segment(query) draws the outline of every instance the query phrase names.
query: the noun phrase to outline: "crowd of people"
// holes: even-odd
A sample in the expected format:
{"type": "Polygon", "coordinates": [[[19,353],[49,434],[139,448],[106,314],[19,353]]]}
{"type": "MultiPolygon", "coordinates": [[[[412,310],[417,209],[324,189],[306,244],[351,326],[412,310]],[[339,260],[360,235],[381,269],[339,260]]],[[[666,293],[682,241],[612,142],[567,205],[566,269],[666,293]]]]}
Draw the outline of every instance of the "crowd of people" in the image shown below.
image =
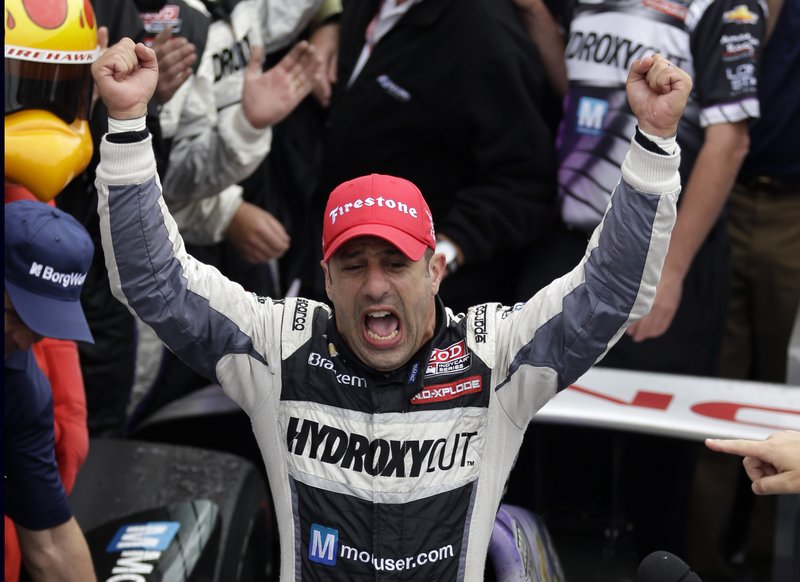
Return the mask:
{"type": "MultiPolygon", "coordinates": [[[[407,535],[459,547],[454,560],[437,564],[436,579],[481,579],[492,520],[519,452],[509,491],[528,479],[522,435],[537,410],[594,364],[617,368],[786,383],[786,352],[800,303],[800,163],[792,146],[800,132],[800,100],[781,89],[796,82],[800,65],[800,5],[795,2],[748,0],[565,3],[536,0],[119,0],[26,4],[21,0],[6,1],[5,357],[6,361],[6,581],[19,579],[20,561],[35,580],[88,580],[93,576],[90,557],[66,499],[93,437],[124,437],[158,409],[210,383],[217,383],[251,418],[278,516],[282,578],[325,579],[325,563],[297,547],[324,518],[376,555],[403,555],[407,535]],[[461,450],[462,466],[409,480],[389,443],[412,447],[412,431],[461,450]],[[304,450],[312,422],[349,436],[348,455],[325,468],[304,450]],[[470,355],[441,370],[428,364],[431,354],[460,344],[470,355]],[[430,392],[464,378],[472,388],[446,397],[430,392]],[[367,391],[341,392],[344,377],[367,391]],[[145,337],[158,338],[156,351],[141,350],[145,337]],[[358,457],[356,435],[373,451],[358,457]]],[[[685,541],[695,472],[713,480],[719,452],[741,455],[755,494],[800,492],[800,436],[788,430],[762,442],[708,440],[706,446],[677,442],[653,452],[652,440],[625,437],[620,457],[635,494],[627,499],[641,557],[659,548],[689,554],[685,541]]],[[[596,456],[613,445],[601,437],[572,458],[596,456]]],[[[353,563],[345,575],[368,575],[370,565],[353,563]]]]}

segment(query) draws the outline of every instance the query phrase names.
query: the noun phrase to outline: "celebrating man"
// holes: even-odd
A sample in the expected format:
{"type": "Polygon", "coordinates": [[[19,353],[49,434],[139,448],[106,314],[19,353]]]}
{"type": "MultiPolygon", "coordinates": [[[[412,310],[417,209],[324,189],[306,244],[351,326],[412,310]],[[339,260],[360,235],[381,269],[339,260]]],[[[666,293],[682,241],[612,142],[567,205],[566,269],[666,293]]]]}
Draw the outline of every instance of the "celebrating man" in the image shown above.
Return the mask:
{"type": "Polygon", "coordinates": [[[485,303],[457,316],[436,298],[445,269],[445,256],[435,252],[434,222],[421,192],[407,180],[381,175],[364,176],[340,185],[331,194],[324,218],[322,267],[332,307],[300,298],[277,300],[255,297],[188,255],[162,199],[143,116],[157,80],[157,63],[151,50],[126,40],[108,50],[93,68],[98,89],[112,119],[102,145],[98,181],[104,249],[115,294],[152,327],[176,354],[215,381],[249,414],[266,466],[279,523],[282,579],[326,580],[379,579],[404,570],[403,577],[431,580],[481,580],[494,517],[526,427],[537,410],[597,361],[630,323],[646,313],[653,298],[676,213],[680,154],[674,138],[692,83],[687,74],[657,55],[633,63],[628,80],[628,97],[640,123],[604,222],[597,228],[581,263],[526,303],[509,306],[485,303]]]}

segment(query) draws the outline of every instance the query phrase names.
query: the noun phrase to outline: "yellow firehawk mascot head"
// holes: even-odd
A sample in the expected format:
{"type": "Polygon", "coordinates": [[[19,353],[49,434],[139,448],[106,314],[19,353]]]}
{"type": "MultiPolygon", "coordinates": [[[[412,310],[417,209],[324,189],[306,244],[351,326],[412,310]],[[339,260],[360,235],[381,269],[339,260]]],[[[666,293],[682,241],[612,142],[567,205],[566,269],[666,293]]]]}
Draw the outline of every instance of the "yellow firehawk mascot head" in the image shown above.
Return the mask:
{"type": "Polygon", "coordinates": [[[90,67],[99,54],[95,16],[89,0],[5,0],[5,180],[27,187],[40,200],[49,201],[59,193],[72,179],[86,168],[92,156],[92,141],[87,122],[93,85],[90,67]]]}

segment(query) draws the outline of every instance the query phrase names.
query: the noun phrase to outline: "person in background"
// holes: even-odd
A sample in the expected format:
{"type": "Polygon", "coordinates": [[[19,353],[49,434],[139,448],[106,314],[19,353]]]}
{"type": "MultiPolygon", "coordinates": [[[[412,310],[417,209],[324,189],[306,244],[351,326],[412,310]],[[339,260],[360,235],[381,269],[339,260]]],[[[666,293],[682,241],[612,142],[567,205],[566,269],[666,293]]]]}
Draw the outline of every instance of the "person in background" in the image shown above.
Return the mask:
{"type": "Polygon", "coordinates": [[[45,582],[61,581],[86,582],[95,578],[90,552],[79,526],[70,510],[55,458],[53,401],[49,382],[36,363],[31,346],[44,337],[93,342],[80,302],[80,292],[93,256],[93,245],[86,230],[70,215],[37,201],[23,200],[5,205],[4,334],[5,341],[4,412],[4,511],[14,522],[26,569],[33,580],[45,582]]]}
{"type": "MultiPolygon", "coordinates": [[[[126,412],[134,377],[137,341],[134,319],[111,295],[101,249],[99,227],[96,212],[97,196],[94,182],[99,153],[95,149],[91,154],[87,167],[58,192],[55,202],[57,206],[77,219],[87,229],[95,244],[95,256],[83,287],[81,302],[95,340],[94,344],[79,343],[80,362],[85,386],[90,436],[122,436],[124,429],[126,412]]],[[[126,36],[141,39],[144,33],[132,0],[106,0],[95,3],[95,15],[98,28],[104,32],[102,46],[126,36]]],[[[107,129],[107,116],[103,102],[95,102],[88,114],[88,130],[85,135],[91,144],[97,144],[107,129]]],[[[163,165],[164,149],[154,99],[148,118],[148,124],[156,138],[154,142],[159,163],[163,165]]],[[[185,44],[176,53],[182,56],[176,66],[180,69],[191,66],[194,58],[194,48],[185,44]]],[[[170,74],[170,67],[165,65],[162,70],[166,74],[170,74]]]]}
{"type": "Polygon", "coordinates": [[[800,301],[800,157],[797,153],[800,143],[800,100],[784,89],[800,84],[800,2],[777,0],[770,4],[772,33],[764,48],[758,79],[758,94],[761,105],[761,119],[750,128],[750,149],[731,192],[728,223],[731,240],[732,283],[730,300],[720,360],[720,375],[730,378],[785,383],[788,344],[800,301]]]}
{"type": "MultiPolygon", "coordinates": [[[[403,177],[417,184],[425,193],[438,222],[438,248],[447,258],[448,270],[441,291],[446,303],[458,311],[485,300],[517,301],[514,284],[520,272],[521,260],[554,212],[556,162],[552,135],[541,109],[548,86],[542,62],[509,1],[457,0],[358,0],[344,4],[340,25],[339,69],[328,114],[317,206],[312,216],[320,217],[328,193],[339,183],[374,171],[403,177]]],[[[325,297],[315,260],[308,263],[317,277],[316,296],[325,297]]]]}
{"type": "MultiPolygon", "coordinates": [[[[91,5],[80,0],[58,3],[23,4],[17,0],[9,0],[5,5],[5,168],[4,198],[6,205],[23,199],[49,209],[55,207],[54,197],[86,167],[92,152],[88,123],[93,81],[90,72],[90,64],[98,55],[104,30],[98,27],[91,5]]],[[[52,394],[51,431],[58,473],[65,492],[69,495],[89,448],[85,389],[77,348],[88,343],[47,337],[35,343],[31,350],[36,364],[47,380],[52,394]]],[[[22,558],[16,526],[7,514],[4,518],[4,580],[14,582],[19,579],[22,558]]]]}
{"type": "Polygon", "coordinates": [[[800,432],[786,430],[773,434],[763,441],[739,439],[705,439],[706,446],[711,450],[723,453],[742,456],[745,470],[752,483],[752,491],[758,495],[787,494],[800,494],[800,432]]]}
{"type": "MultiPolygon", "coordinates": [[[[513,3],[526,30],[541,57],[547,81],[542,108],[542,114],[552,135],[556,136],[562,117],[562,102],[568,88],[568,84],[564,54],[564,19],[563,14],[568,8],[568,4],[559,0],[513,0],[513,3]]],[[[546,229],[541,236],[542,240],[547,238],[546,229]]],[[[547,229],[552,226],[546,223],[542,228],[547,229]]],[[[521,276],[519,281],[524,282],[526,277],[521,276]]],[[[521,289],[520,292],[527,293],[527,289],[521,289]]]]}
{"type": "MultiPolygon", "coordinates": [[[[636,2],[625,0],[602,0],[574,3],[564,16],[568,31],[565,59],[569,84],[557,140],[560,225],[541,246],[528,256],[523,268],[525,289],[530,293],[570,268],[583,255],[586,241],[602,217],[610,194],[617,181],[616,168],[626,149],[626,138],[636,121],[625,102],[624,83],[628,62],[654,49],[693,74],[697,80],[680,125],[678,142],[682,150],[681,176],[684,188],[664,270],[650,314],[633,324],[602,361],[601,366],[665,373],[716,376],[726,316],[729,284],[729,247],[724,210],[730,190],[749,147],[748,125],[760,116],[757,88],[759,65],[766,24],[764,5],[758,0],[734,0],[671,2],[636,2]]],[[[685,556],[686,525],[695,463],[700,447],[694,444],[631,435],[619,440],[624,448],[625,484],[631,488],[625,496],[640,558],[655,550],[667,550],[685,556]]],[[[602,435],[590,441],[599,449],[586,452],[595,457],[606,439],[616,439],[616,435],[602,435]]],[[[534,0],[517,0],[517,4],[536,5],[534,0]]]]}
{"type": "MultiPolygon", "coordinates": [[[[269,152],[272,126],[282,120],[312,91],[320,65],[311,44],[299,41],[280,62],[266,71],[262,70],[264,56],[292,44],[320,4],[320,0],[289,1],[285,0],[239,0],[232,2],[209,3],[210,12],[194,4],[184,6],[182,14],[200,13],[207,21],[206,28],[196,30],[206,37],[190,41],[204,45],[195,74],[161,113],[162,127],[170,140],[169,161],[164,178],[165,193],[169,203],[212,197],[249,176],[269,152]]],[[[155,3],[139,0],[140,8],[155,3]]]]}
{"type": "MultiPolygon", "coordinates": [[[[316,263],[312,260],[318,253],[316,222],[310,219],[320,179],[320,170],[327,110],[337,78],[341,0],[324,0],[302,35],[313,46],[322,66],[316,78],[312,95],[306,98],[281,122],[272,127],[273,137],[269,154],[255,172],[242,183],[244,198],[268,210],[281,224],[292,241],[285,253],[270,264],[278,276],[273,280],[277,296],[297,295],[300,285],[308,279],[306,272],[309,266],[316,271],[316,263]]],[[[284,49],[266,56],[265,68],[279,62],[288,49],[284,49]]]]}
{"type": "MultiPolygon", "coordinates": [[[[728,232],[731,242],[731,291],[719,360],[719,376],[733,379],[786,384],[789,341],[800,304],[800,155],[800,99],[785,89],[800,84],[800,1],[769,0],[768,32],[758,72],[758,95],[761,106],[761,118],[750,127],[750,148],[731,191],[728,207],[728,232]]],[[[691,530],[700,548],[695,559],[696,564],[716,573],[731,572],[745,566],[743,557],[752,562],[762,555],[767,562],[772,551],[773,521],[777,505],[775,498],[755,498],[750,492],[751,482],[733,460],[704,450],[700,456],[695,504],[697,516],[691,530]],[[714,520],[706,519],[709,512],[720,517],[714,520]],[[706,551],[709,540],[716,552],[706,551]]],[[[731,39],[732,43],[744,43],[746,39],[731,39]]]]}
{"type": "MultiPolygon", "coordinates": [[[[565,229],[547,245],[547,252],[533,256],[525,269],[544,280],[561,275],[582,253],[588,235],[600,220],[616,180],[614,170],[624,150],[624,137],[635,122],[624,101],[624,79],[628,61],[645,52],[655,50],[695,73],[699,79],[681,123],[680,143],[684,155],[681,170],[685,191],[659,291],[650,315],[637,322],[604,360],[606,366],[640,370],[713,376],[716,372],[728,297],[728,244],[722,210],[749,145],[748,124],[760,116],[757,89],[758,65],[766,22],[762,4],[757,1],[692,2],[672,10],[658,3],[641,4],[609,0],[590,4],[578,4],[565,16],[569,29],[565,57],[569,83],[558,140],[560,210],[565,229]]],[[[528,4],[533,0],[516,0],[528,4]]]]}
{"type": "MultiPolygon", "coordinates": [[[[297,37],[320,7],[320,0],[246,0],[200,4],[180,1],[167,3],[162,0],[136,0],[147,35],[162,34],[167,26],[180,26],[171,36],[186,36],[195,47],[202,47],[195,71],[158,115],[168,148],[167,163],[159,169],[164,181],[164,196],[192,253],[252,291],[261,294],[275,294],[276,272],[271,263],[286,252],[291,240],[284,227],[267,208],[263,201],[275,193],[261,191],[247,197],[239,184],[263,163],[273,144],[273,125],[285,118],[312,90],[319,66],[313,46],[297,37]],[[264,56],[288,48],[274,65],[264,67],[264,56]]],[[[208,380],[194,373],[164,347],[153,346],[150,366],[159,372],[137,387],[129,411],[129,428],[133,429],[147,416],[168,403],[208,384],[208,380]]],[[[155,336],[143,325],[139,334],[150,342],[155,336]]]]}

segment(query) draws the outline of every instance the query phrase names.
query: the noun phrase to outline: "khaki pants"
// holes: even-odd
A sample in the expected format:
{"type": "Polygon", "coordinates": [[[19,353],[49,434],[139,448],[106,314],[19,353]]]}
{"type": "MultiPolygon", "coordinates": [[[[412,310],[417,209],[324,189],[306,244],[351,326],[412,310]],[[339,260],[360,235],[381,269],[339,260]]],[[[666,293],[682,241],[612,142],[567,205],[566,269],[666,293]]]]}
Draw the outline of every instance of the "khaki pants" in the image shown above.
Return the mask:
{"type": "MultiPolygon", "coordinates": [[[[800,180],[791,185],[770,183],[752,178],[738,180],[730,197],[728,222],[731,245],[732,282],[729,309],[720,363],[720,374],[724,377],[785,383],[789,340],[800,301],[800,180]]],[[[769,580],[775,513],[775,498],[756,498],[751,492],[739,458],[704,450],[700,453],[695,479],[689,540],[691,565],[709,582],[737,580],[745,570],[756,580],[769,580]],[[737,551],[744,563],[738,568],[728,560],[737,551]]]]}
{"type": "Polygon", "coordinates": [[[752,179],[735,184],[730,201],[729,228],[731,243],[732,282],[728,316],[722,350],[720,372],[724,377],[782,383],[786,382],[787,348],[800,301],[800,178],[790,186],[771,186],[752,179]]]}

